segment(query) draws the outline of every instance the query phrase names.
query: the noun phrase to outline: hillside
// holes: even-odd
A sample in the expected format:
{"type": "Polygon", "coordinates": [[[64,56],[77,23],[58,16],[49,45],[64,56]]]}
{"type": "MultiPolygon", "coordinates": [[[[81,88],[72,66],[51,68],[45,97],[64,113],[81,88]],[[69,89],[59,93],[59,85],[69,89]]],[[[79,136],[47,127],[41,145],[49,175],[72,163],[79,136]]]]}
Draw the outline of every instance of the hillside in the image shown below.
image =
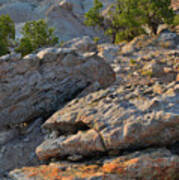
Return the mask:
{"type": "MultiPolygon", "coordinates": [[[[49,25],[54,26],[56,29],[56,33],[60,38],[60,40],[64,40],[65,41],[75,37],[81,37],[85,35],[92,36],[96,35],[100,35],[99,32],[94,31],[92,28],[87,28],[89,27],[84,26],[83,21],[84,20],[83,16],[85,12],[86,12],[91,8],[93,4],[93,0],[57,0],[27,0],[0,0],[0,15],[3,14],[9,14],[11,17],[16,23],[17,29],[19,33],[24,22],[31,20],[35,20],[40,18],[44,18],[48,20],[49,25]],[[73,31],[70,30],[73,29],[73,31]]],[[[113,1],[109,0],[108,1],[104,0],[103,2],[104,2],[106,6],[113,1]]],[[[17,33],[17,37],[21,36],[19,35],[21,34],[17,33]]]]}
{"type": "MultiPolygon", "coordinates": [[[[161,26],[155,36],[145,34],[135,37],[131,42],[122,42],[115,45],[106,40],[105,42],[94,42],[92,36],[104,35],[93,28],[89,28],[83,25],[83,15],[92,5],[92,1],[88,0],[25,0],[0,0],[0,13],[8,12],[19,27],[26,21],[43,17],[48,18],[48,23],[56,27],[56,32],[65,42],[54,47],[42,48],[24,57],[14,52],[0,57],[0,180],[165,180],[179,180],[179,50],[179,35],[175,28],[169,30],[166,26],[161,26]]],[[[103,0],[106,8],[113,1],[103,0]]],[[[179,1],[175,0],[172,5],[177,9],[179,1]]]]}

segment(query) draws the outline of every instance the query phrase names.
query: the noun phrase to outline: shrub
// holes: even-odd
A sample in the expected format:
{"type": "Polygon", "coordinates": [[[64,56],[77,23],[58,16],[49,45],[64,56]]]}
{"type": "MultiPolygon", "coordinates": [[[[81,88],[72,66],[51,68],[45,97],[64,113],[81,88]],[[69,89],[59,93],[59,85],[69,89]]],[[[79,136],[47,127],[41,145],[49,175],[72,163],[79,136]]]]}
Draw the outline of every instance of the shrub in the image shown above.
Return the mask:
{"type": "Polygon", "coordinates": [[[9,49],[10,43],[13,38],[14,41],[15,37],[15,25],[13,21],[10,17],[9,15],[1,15],[0,18],[0,56],[1,56],[8,53],[9,51],[9,49]]]}
{"type": "Polygon", "coordinates": [[[143,34],[145,33],[142,27],[143,22],[139,20],[140,18],[141,11],[138,7],[138,0],[118,0],[116,6],[115,5],[115,10],[113,9],[110,11],[109,12],[111,18],[111,22],[107,29],[107,34],[111,35],[113,40],[113,42],[117,43],[121,41],[127,40],[128,41],[132,40],[133,38],[141,34],[143,34]]]}
{"type": "Polygon", "coordinates": [[[97,45],[100,40],[100,38],[98,37],[94,37],[93,40],[97,45]]]}
{"type": "Polygon", "coordinates": [[[152,33],[157,34],[157,30],[159,25],[162,24],[172,24],[175,15],[173,10],[171,6],[171,0],[142,0],[138,1],[138,8],[142,9],[141,10],[141,17],[143,20],[144,24],[147,24],[151,29],[152,33]]]}
{"type": "Polygon", "coordinates": [[[176,26],[178,26],[179,24],[179,14],[177,14],[174,19],[174,23],[172,23],[176,26]]]}
{"type": "Polygon", "coordinates": [[[103,4],[98,0],[94,0],[94,5],[85,15],[85,19],[84,23],[88,26],[98,26],[103,27],[103,23],[104,19],[102,15],[100,15],[100,12],[103,7],[103,4]]]}
{"type": "Polygon", "coordinates": [[[59,44],[60,47],[63,47],[65,43],[64,39],[63,41],[62,39],[59,44]]]}
{"type": "Polygon", "coordinates": [[[46,22],[42,19],[41,19],[37,21],[30,21],[25,24],[22,30],[22,34],[23,36],[18,47],[16,49],[17,52],[19,52],[24,56],[30,53],[39,48],[49,46],[56,45],[54,44],[58,43],[58,39],[54,34],[54,30],[53,28],[49,28],[46,22]]]}
{"type": "Polygon", "coordinates": [[[130,64],[134,65],[138,63],[137,62],[135,59],[130,59],[130,64]]]}

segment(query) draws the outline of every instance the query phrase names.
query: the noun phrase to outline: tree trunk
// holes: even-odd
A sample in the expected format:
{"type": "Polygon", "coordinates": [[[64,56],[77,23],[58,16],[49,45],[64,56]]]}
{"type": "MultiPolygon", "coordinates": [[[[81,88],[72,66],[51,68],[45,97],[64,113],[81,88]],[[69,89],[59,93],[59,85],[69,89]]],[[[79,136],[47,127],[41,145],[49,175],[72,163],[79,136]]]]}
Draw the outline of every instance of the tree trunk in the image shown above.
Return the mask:
{"type": "Polygon", "coordinates": [[[155,23],[151,23],[150,25],[152,30],[152,32],[155,36],[157,34],[158,26],[159,25],[155,23]]]}
{"type": "Polygon", "coordinates": [[[115,41],[116,35],[114,32],[112,35],[112,42],[114,45],[115,41]]]}

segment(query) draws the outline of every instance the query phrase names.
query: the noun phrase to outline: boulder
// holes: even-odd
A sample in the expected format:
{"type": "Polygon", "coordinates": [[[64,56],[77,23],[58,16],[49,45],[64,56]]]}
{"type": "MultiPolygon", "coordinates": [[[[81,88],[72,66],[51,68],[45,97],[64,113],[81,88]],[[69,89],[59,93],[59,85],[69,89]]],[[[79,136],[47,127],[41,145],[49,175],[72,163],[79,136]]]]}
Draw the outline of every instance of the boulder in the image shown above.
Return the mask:
{"type": "Polygon", "coordinates": [[[160,35],[158,39],[159,44],[164,48],[166,48],[170,49],[179,48],[177,47],[179,44],[179,35],[178,35],[175,33],[169,31],[165,31],[161,33],[160,34],[160,35]]]}
{"type": "Polygon", "coordinates": [[[90,129],[92,130],[90,130],[86,132],[79,131],[78,133],[69,137],[59,137],[58,139],[52,140],[48,140],[43,143],[40,147],[36,149],[36,153],[39,155],[40,159],[45,160],[51,158],[49,157],[54,157],[59,155],[59,154],[64,157],[68,156],[78,155],[86,156],[93,155],[96,153],[105,151],[105,149],[101,140],[101,138],[99,134],[94,130],[90,129]]]}
{"type": "MultiPolygon", "coordinates": [[[[91,93],[88,95],[79,99],[75,99],[69,103],[62,109],[58,111],[43,124],[43,128],[52,132],[57,130],[58,134],[58,137],[53,139],[46,139],[36,150],[37,156],[41,159],[46,159],[54,157],[58,157],[65,158],[74,154],[79,154],[83,156],[90,156],[93,152],[86,144],[88,137],[86,134],[90,130],[95,130],[101,138],[99,139],[104,146],[104,151],[109,153],[129,150],[155,146],[166,146],[173,144],[179,140],[179,129],[178,125],[179,121],[179,105],[178,101],[179,97],[178,87],[176,83],[173,83],[172,87],[167,87],[165,90],[166,93],[157,93],[153,90],[155,94],[153,98],[144,94],[143,97],[140,92],[136,92],[133,88],[129,89],[114,86],[97,92],[91,93]],[[73,143],[65,143],[71,141],[71,139],[78,139],[79,135],[78,131],[84,131],[78,143],[80,143],[80,152],[73,143]],[[72,151],[65,151],[69,148],[72,151]],[[65,139],[61,139],[65,134],[65,139]],[[56,153],[50,153],[51,151],[56,153]]],[[[96,144],[100,143],[96,139],[96,144]]],[[[98,151],[100,154],[101,150],[98,151]]]]}
{"type": "Polygon", "coordinates": [[[79,49],[78,50],[78,52],[84,53],[87,52],[92,52],[97,50],[96,46],[93,40],[88,36],[83,36],[82,38],[78,37],[79,38],[75,38],[64,43],[63,46],[65,48],[79,49]]]}
{"type": "Polygon", "coordinates": [[[43,118],[39,118],[34,120],[35,121],[28,124],[24,124],[19,127],[15,127],[10,129],[6,129],[2,131],[0,129],[0,179],[3,180],[10,180],[2,177],[9,171],[15,168],[20,168],[24,166],[35,166],[40,165],[40,162],[37,157],[35,153],[35,149],[38,145],[42,143],[44,139],[44,135],[41,131],[40,127],[43,122],[43,118]]]}
{"type": "Polygon", "coordinates": [[[61,6],[58,4],[53,4],[46,10],[45,15],[48,21],[48,24],[56,29],[55,33],[56,33],[60,40],[67,41],[74,38],[78,37],[89,36],[93,36],[96,34],[94,30],[91,28],[84,25],[83,20],[77,17],[70,9],[63,6],[61,6]]]}
{"type": "Polygon", "coordinates": [[[46,117],[53,112],[54,112],[63,104],[78,95],[87,88],[91,87],[93,84],[98,83],[100,89],[106,87],[115,81],[115,74],[108,64],[105,63],[103,59],[93,54],[86,56],[79,55],[78,50],[74,50],[69,48],[49,48],[42,50],[36,54],[28,55],[22,59],[17,55],[8,55],[0,58],[0,122],[1,128],[18,124],[30,121],[39,117],[46,117]]]}
{"type": "Polygon", "coordinates": [[[107,44],[102,44],[98,45],[98,49],[99,53],[98,54],[100,57],[104,58],[106,62],[110,63],[114,63],[117,56],[119,55],[119,51],[121,47],[119,46],[121,45],[115,45],[109,44],[105,43],[107,44]]]}

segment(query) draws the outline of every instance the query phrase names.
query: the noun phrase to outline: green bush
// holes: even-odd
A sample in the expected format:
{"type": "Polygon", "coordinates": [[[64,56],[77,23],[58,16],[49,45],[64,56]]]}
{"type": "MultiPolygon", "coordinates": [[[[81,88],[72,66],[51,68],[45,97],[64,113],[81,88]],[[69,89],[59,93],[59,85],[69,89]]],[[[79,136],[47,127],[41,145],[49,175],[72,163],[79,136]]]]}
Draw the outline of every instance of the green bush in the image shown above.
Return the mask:
{"type": "Polygon", "coordinates": [[[172,24],[175,14],[171,6],[172,3],[171,0],[141,0],[139,1],[138,2],[138,8],[140,8],[141,12],[141,13],[140,17],[143,22],[143,24],[147,24],[151,30],[153,34],[157,34],[157,30],[159,25],[162,24],[172,24]]]}
{"type": "Polygon", "coordinates": [[[98,0],[94,0],[94,5],[85,15],[85,19],[84,23],[88,26],[98,26],[103,27],[103,25],[104,17],[101,15],[100,14],[101,9],[103,8],[103,4],[98,0]]]}
{"type": "Polygon", "coordinates": [[[172,23],[176,26],[178,26],[179,24],[179,14],[177,14],[174,19],[174,23],[172,23]]]}
{"type": "Polygon", "coordinates": [[[171,0],[117,0],[116,4],[114,4],[106,17],[103,17],[100,12],[103,6],[99,0],[94,0],[94,5],[85,15],[85,24],[89,26],[97,26],[103,29],[105,33],[111,37],[113,43],[117,43],[124,40],[130,41],[135,37],[141,34],[145,33],[144,27],[147,26],[150,28],[152,33],[155,34],[157,33],[158,26],[163,23],[172,24],[174,16],[174,13],[170,6],[171,4],[171,0]]]}
{"type": "Polygon", "coordinates": [[[142,27],[143,22],[139,20],[140,14],[141,12],[139,8],[138,7],[138,0],[118,0],[116,5],[115,8],[108,12],[111,18],[111,22],[107,29],[106,33],[112,36],[113,42],[117,43],[125,40],[129,41],[133,39],[135,37],[141,34],[143,34],[145,33],[142,27]]]}
{"type": "Polygon", "coordinates": [[[15,25],[13,21],[10,17],[11,16],[5,15],[1,15],[0,18],[0,56],[7,54],[9,52],[9,48],[11,40],[14,40],[15,38],[15,25]]]}
{"type": "Polygon", "coordinates": [[[49,28],[46,22],[42,19],[35,21],[30,21],[25,24],[22,30],[22,34],[23,36],[18,47],[16,48],[16,52],[19,52],[24,56],[30,53],[39,48],[43,47],[52,46],[58,43],[58,39],[54,34],[54,30],[53,28],[49,28]]]}
{"type": "Polygon", "coordinates": [[[100,40],[100,38],[98,37],[94,37],[93,40],[97,45],[100,40]]]}

